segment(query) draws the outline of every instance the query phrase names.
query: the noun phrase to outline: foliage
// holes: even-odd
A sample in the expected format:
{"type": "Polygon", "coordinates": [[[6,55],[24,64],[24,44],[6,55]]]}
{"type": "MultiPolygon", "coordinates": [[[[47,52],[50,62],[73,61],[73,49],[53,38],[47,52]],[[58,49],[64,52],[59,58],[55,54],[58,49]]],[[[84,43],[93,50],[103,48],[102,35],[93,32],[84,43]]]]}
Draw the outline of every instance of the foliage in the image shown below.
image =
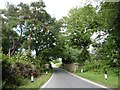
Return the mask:
{"type": "Polygon", "coordinates": [[[69,52],[70,48],[76,49],[82,52],[76,54],[79,55],[76,57],[77,62],[78,62],[82,65],[84,65],[84,68],[86,71],[94,69],[94,70],[98,72],[102,72],[104,69],[104,68],[108,69],[109,68],[113,68],[110,70],[112,70],[118,74],[119,74],[118,70],[115,68],[119,67],[119,44],[119,21],[119,8],[120,10],[118,3],[105,2],[101,2],[100,6],[94,7],[91,5],[90,4],[83,7],[78,8],[74,8],[70,10],[68,15],[67,17],[63,17],[60,21],[62,21],[64,27],[62,28],[66,29],[66,32],[63,32],[61,39],[61,42],[64,38],[64,43],[62,43],[62,47],[63,47],[61,51],[66,53],[63,53],[65,58],[63,58],[63,61],[65,61],[69,63],[75,62],[73,58],[73,60],[69,59],[72,58],[69,56],[76,56],[76,55],[69,53],[67,53],[67,51],[69,52]],[[92,53],[96,55],[91,55],[91,54],[88,50],[88,49],[90,45],[92,45],[94,49],[94,53],[92,53]],[[92,41],[91,37],[94,33],[98,33],[97,37],[93,40],[92,41]],[[65,46],[69,47],[69,50],[66,49],[65,46]],[[103,34],[100,33],[104,32],[103,33],[103,34]],[[65,38],[62,37],[64,36],[65,38]]]}
{"type": "Polygon", "coordinates": [[[35,77],[39,76],[40,74],[41,76],[41,69],[40,65],[38,66],[39,65],[34,66],[32,63],[27,61],[21,60],[23,56],[20,57],[19,55],[14,56],[13,58],[9,58],[8,56],[3,54],[2,59],[2,70],[3,78],[2,76],[3,84],[3,88],[13,88],[17,87],[16,88],[21,85],[25,84],[26,80],[25,82],[26,78],[30,78],[31,74],[31,72],[34,72],[35,77]]]}
{"type": "Polygon", "coordinates": [[[98,46],[96,46],[97,48],[97,50],[95,54],[96,54],[95,57],[96,60],[101,59],[102,63],[102,65],[108,69],[108,68],[112,68],[112,69],[116,70],[116,74],[119,74],[118,69],[116,69],[119,65],[120,64],[119,61],[119,54],[118,52],[120,51],[119,46],[119,35],[120,37],[118,30],[119,32],[119,28],[117,27],[116,27],[119,23],[118,24],[119,20],[120,19],[116,19],[118,18],[120,13],[119,10],[119,3],[118,3],[104,2],[106,3],[101,3],[101,4],[100,8],[101,7],[98,13],[98,22],[100,23],[100,27],[99,25],[98,30],[101,30],[105,32],[105,34],[108,34],[107,38],[105,39],[103,43],[98,46]]]}
{"type": "MultiPolygon", "coordinates": [[[[67,32],[66,30],[65,34],[67,39],[66,40],[68,46],[74,48],[72,49],[77,49],[81,51],[80,53],[72,54],[69,53],[69,54],[73,60],[73,62],[76,62],[77,59],[77,62],[82,63],[87,60],[89,60],[89,52],[86,50],[88,49],[90,44],[91,44],[90,36],[92,35],[94,29],[95,31],[97,26],[97,24],[94,23],[97,23],[96,20],[97,15],[95,10],[96,9],[91,6],[93,5],[87,5],[87,6],[80,8],[75,8],[70,10],[68,16],[69,17],[62,17],[64,18],[60,20],[66,25],[67,32]],[[76,56],[77,54],[77,58],[76,56]],[[92,13],[89,13],[90,12],[92,13]]],[[[75,52],[77,51],[72,51],[75,52]]]]}
{"type": "Polygon", "coordinates": [[[44,10],[45,6],[43,2],[41,1],[37,2],[32,2],[29,6],[28,4],[20,3],[19,5],[15,5],[7,3],[7,9],[1,11],[0,15],[2,19],[3,28],[2,26],[3,33],[2,37],[3,41],[2,44],[3,48],[3,53],[6,54],[8,53],[10,57],[11,56],[14,55],[16,50],[17,51],[20,48],[24,48],[29,50],[28,54],[30,54],[31,50],[36,50],[36,56],[42,50],[53,46],[54,40],[52,32],[49,32],[49,30],[53,29],[50,27],[48,27],[54,23],[54,19],[44,10]],[[10,37],[7,37],[8,36],[10,37]],[[7,45],[9,46],[6,46],[7,45]]]}

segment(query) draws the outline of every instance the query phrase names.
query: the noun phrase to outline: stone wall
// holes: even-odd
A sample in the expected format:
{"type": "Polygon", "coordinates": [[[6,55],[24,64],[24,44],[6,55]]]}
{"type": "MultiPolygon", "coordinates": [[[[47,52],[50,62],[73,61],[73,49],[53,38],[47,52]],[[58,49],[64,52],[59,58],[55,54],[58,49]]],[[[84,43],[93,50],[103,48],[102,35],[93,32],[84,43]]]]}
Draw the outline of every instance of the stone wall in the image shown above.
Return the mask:
{"type": "Polygon", "coordinates": [[[72,63],[70,64],[65,64],[64,67],[65,69],[73,73],[74,71],[75,73],[78,68],[78,63],[72,63]]]}

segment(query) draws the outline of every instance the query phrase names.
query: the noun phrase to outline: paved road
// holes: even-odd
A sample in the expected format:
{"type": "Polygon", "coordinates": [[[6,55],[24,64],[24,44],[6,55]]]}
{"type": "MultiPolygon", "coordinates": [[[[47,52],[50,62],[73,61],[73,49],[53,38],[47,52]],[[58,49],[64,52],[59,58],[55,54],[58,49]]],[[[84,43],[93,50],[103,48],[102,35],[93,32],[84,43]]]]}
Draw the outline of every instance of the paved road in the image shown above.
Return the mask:
{"type": "MultiPolygon", "coordinates": [[[[102,90],[99,88],[101,88],[103,88],[92,83],[88,82],[84,80],[74,76],[63,70],[58,68],[54,68],[54,72],[53,76],[49,82],[44,88],[92,88],[92,89],[93,90],[93,88],[98,88],[100,89],[98,90],[102,90]]],[[[104,90],[106,90],[105,88],[104,90]]]]}

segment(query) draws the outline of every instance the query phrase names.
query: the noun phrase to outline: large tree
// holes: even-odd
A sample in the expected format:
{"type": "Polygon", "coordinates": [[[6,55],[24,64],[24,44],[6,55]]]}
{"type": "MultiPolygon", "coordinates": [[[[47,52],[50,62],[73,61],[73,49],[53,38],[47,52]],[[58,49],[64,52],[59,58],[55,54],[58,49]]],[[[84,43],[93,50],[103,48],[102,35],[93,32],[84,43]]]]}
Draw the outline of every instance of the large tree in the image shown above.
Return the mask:
{"type": "Polygon", "coordinates": [[[81,58],[80,62],[81,61],[83,62],[88,59],[89,59],[89,52],[86,50],[88,49],[90,44],[91,44],[91,42],[90,38],[94,31],[98,25],[97,20],[96,22],[97,14],[95,9],[92,5],[88,5],[86,6],[85,6],[81,8],[75,8],[70,10],[68,16],[69,17],[64,17],[62,21],[63,21],[66,26],[66,30],[68,31],[66,31],[68,38],[69,36],[69,46],[75,48],[79,49],[81,52],[79,59],[81,58]]]}
{"type": "Polygon", "coordinates": [[[54,23],[55,19],[50,16],[46,11],[44,8],[45,8],[45,5],[42,0],[38,2],[33,2],[29,5],[27,4],[21,3],[18,5],[13,5],[8,3],[7,5],[7,9],[3,10],[1,10],[1,16],[3,20],[2,26],[3,34],[3,44],[2,42],[3,49],[3,53],[7,54],[8,52],[9,56],[12,56],[18,48],[23,48],[28,49],[29,55],[32,49],[36,51],[36,55],[38,55],[38,52],[43,49],[43,48],[52,46],[55,41],[54,42],[54,37],[52,32],[49,30],[51,30],[50,26],[54,23]],[[9,45],[6,44],[9,43],[9,45]]]}

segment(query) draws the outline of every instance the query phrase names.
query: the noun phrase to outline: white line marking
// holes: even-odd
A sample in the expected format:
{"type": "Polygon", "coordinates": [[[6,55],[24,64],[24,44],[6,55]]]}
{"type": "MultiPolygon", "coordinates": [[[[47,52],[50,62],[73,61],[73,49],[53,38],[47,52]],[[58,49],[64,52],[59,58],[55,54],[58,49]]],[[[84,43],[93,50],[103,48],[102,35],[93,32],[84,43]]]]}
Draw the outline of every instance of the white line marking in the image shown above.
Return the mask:
{"type": "Polygon", "coordinates": [[[76,75],[63,69],[61,67],[61,69],[74,76],[81,79],[93,84],[98,86],[102,88],[105,88],[109,90],[111,89],[108,89],[108,87],[106,87],[97,83],[94,82],[89,80],[76,75]]]}
{"type": "Polygon", "coordinates": [[[50,82],[53,77],[54,73],[53,73],[49,80],[39,88],[45,88],[49,82],[50,82]]]}

